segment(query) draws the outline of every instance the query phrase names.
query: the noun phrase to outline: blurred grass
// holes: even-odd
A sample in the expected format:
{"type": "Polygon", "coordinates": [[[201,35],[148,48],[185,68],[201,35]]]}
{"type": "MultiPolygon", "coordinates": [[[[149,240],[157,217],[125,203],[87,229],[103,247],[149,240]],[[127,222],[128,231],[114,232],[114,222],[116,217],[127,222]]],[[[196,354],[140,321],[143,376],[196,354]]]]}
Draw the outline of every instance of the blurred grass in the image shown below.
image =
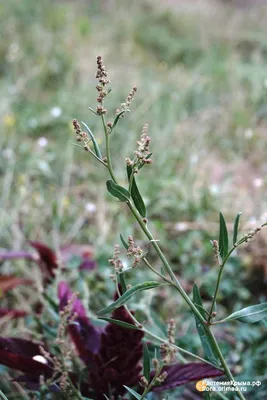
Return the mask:
{"type": "MultiPolygon", "coordinates": [[[[153,1],[56,1],[11,0],[0,6],[0,91],[1,95],[0,176],[0,248],[25,249],[28,239],[37,238],[57,249],[68,241],[93,244],[102,267],[98,281],[100,287],[108,275],[104,268],[121,231],[125,235],[132,233],[131,218],[120,210],[120,206],[106,195],[104,184],[106,174],[93,159],[73,145],[75,140],[71,125],[72,118],[86,120],[101,144],[103,140],[100,121],[87,109],[95,106],[95,58],[99,54],[103,55],[112,83],[112,91],[107,106],[111,116],[124,99],[133,85],[137,84],[138,92],[132,106],[132,112],[122,120],[113,138],[114,164],[121,181],[125,181],[124,156],[131,155],[144,123],[149,123],[154,163],[138,179],[147,203],[153,231],[159,237],[175,268],[187,281],[197,280],[207,295],[211,293],[216,275],[209,240],[217,236],[218,211],[222,210],[230,223],[238,211],[243,211],[243,221],[251,220],[251,224],[266,217],[266,181],[267,75],[266,70],[267,48],[266,7],[242,9],[211,2],[194,8],[183,2],[170,8],[153,1]]],[[[237,287],[241,305],[266,299],[266,283],[262,289],[241,287],[240,280],[246,285],[253,274],[253,257],[232,259],[223,288],[224,312],[234,306],[232,299],[237,287]]],[[[169,317],[172,301],[165,307],[154,300],[164,320],[169,317]]],[[[24,267],[7,264],[4,268],[9,272],[24,267]]],[[[242,350],[252,338],[241,339],[242,350]]],[[[265,239],[258,252],[264,252],[265,239]]],[[[134,234],[141,238],[134,224],[134,234]]],[[[261,374],[264,368],[260,365],[257,373],[261,374]]],[[[260,336],[260,328],[252,328],[260,336]]],[[[177,312],[185,311],[179,306],[177,312]]]]}

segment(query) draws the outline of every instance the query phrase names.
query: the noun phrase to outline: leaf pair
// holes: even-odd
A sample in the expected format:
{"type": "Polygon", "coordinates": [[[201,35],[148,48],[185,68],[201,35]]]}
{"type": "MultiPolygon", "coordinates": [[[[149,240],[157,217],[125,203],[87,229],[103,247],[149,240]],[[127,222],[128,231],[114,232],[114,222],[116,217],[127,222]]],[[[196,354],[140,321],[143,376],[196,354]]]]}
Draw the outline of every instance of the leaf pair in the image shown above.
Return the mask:
{"type": "Polygon", "coordinates": [[[128,190],[114,182],[113,180],[108,180],[106,184],[107,185],[107,189],[111,195],[119,199],[120,201],[125,202],[129,201],[132,196],[132,198],[133,202],[140,215],[144,218],[146,217],[146,207],[142,197],[137,186],[135,178],[133,174],[133,171],[131,166],[127,166],[127,171],[128,179],[130,183],[130,187],[129,190],[128,190]]]}
{"type": "MultiPolygon", "coordinates": [[[[219,253],[222,260],[225,260],[228,254],[228,241],[229,243],[228,236],[228,232],[226,223],[223,215],[220,211],[219,218],[220,223],[219,234],[219,253]]],[[[239,222],[241,214],[242,213],[238,213],[235,219],[233,233],[233,246],[235,246],[237,242],[238,231],[239,227],[239,222]]]]}

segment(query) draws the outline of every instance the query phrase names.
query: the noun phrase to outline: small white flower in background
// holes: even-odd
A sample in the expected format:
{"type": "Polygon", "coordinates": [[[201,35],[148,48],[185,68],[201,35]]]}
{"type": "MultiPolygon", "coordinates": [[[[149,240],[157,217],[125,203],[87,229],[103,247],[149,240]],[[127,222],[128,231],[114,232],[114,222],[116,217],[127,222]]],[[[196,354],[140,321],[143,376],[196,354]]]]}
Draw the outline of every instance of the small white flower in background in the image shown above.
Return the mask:
{"type": "Polygon", "coordinates": [[[45,137],[40,137],[37,141],[38,146],[42,148],[46,147],[48,143],[48,139],[45,137]]]}
{"type": "Polygon", "coordinates": [[[50,111],[51,116],[55,118],[57,118],[61,116],[62,114],[62,109],[60,107],[56,106],[57,107],[53,107],[50,111]]]}
{"type": "Polygon", "coordinates": [[[175,229],[178,231],[186,231],[188,228],[188,224],[185,222],[179,222],[175,224],[175,229]]]}
{"type": "Polygon", "coordinates": [[[2,154],[5,158],[10,159],[13,157],[14,153],[12,149],[10,148],[5,148],[2,153],[2,154]]]}
{"type": "Polygon", "coordinates": [[[244,132],[244,136],[248,139],[252,138],[254,134],[253,130],[251,129],[246,129],[244,132]]]}
{"type": "Polygon", "coordinates": [[[219,189],[218,185],[214,184],[211,184],[209,188],[210,189],[210,193],[214,195],[217,195],[219,193],[219,189]]]}
{"type": "Polygon", "coordinates": [[[252,185],[256,188],[259,188],[263,186],[263,182],[264,183],[262,178],[255,178],[252,183],[254,184],[252,185]]]}
{"type": "Polygon", "coordinates": [[[96,210],[96,205],[94,203],[90,202],[89,202],[85,204],[85,211],[89,213],[94,213],[96,210]]]}

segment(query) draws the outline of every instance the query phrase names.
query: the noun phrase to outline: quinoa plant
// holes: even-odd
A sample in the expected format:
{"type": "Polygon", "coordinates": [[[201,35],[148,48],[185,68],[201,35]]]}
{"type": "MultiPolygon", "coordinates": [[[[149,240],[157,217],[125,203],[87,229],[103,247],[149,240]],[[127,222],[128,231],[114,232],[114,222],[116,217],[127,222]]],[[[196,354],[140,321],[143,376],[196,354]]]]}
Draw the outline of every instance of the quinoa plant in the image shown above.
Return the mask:
{"type": "MultiPolygon", "coordinates": [[[[162,343],[163,364],[167,365],[171,363],[177,350],[180,354],[192,357],[204,363],[211,365],[225,375],[236,390],[236,395],[241,399],[245,398],[234,377],[221,350],[213,331],[212,326],[234,320],[247,323],[253,323],[264,319],[267,314],[267,303],[251,306],[236,312],[221,320],[217,320],[216,303],[224,268],[229,258],[237,247],[251,240],[267,223],[267,221],[239,239],[238,235],[239,221],[241,213],[237,215],[234,224],[232,244],[229,243],[229,238],[224,216],[220,212],[219,217],[220,226],[219,239],[211,242],[219,269],[216,285],[209,309],[203,307],[198,285],[194,285],[192,298],[187,294],[173,270],[160,246],[159,241],[155,239],[149,228],[148,212],[143,198],[138,188],[137,177],[148,165],[152,164],[152,153],[150,149],[151,138],[148,134],[148,124],[144,125],[140,138],[137,142],[137,149],[133,152],[133,156],[125,158],[125,172],[128,179],[127,187],[121,185],[113,168],[112,157],[117,155],[112,155],[110,143],[117,125],[130,109],[131,104],[137,91],[136,85],[132,88],[124,103],[117,109],[113,118],[107,119],[108,111],[105,104],[105,100],[111,91],[108,75],[101,56],[98,56],[96,78],[98,82],[96,88],[98,93],[96,109],[88,108],[101,120],[105,142],[105,153],[103,157],[96,139],[87,124],[83,123],[84,131],[77,120],[73,120],[73,126],[76,133],[76,141],[83,144],[83,148],[99,161],[108,171],[110,178],[106,183],[107,191],[121,202],[126,204],[138,223],[145,236],[154,248],[161,262],[163,267],[160,271],[150,263],[148,254],[135,244],[133,237],[129,236],[126,241],[121,234],[121,241],[127,252],[127,256],[133,258],[133,262],[130,268],[134,268],[143,262],[160,280],[153,282],[142,282],[128,289],[125,284],[124,276],[128,269],[124,267],[122,262],[119,258],[119,248],[116,244],[114,255],[110,261],[114,268],[113,278],[117,286],[124,289],[118,291],[121,295],[114,303],[99,312],[99,316],[105,316],[112,312],[118,307],[124,304],[137,292],[150,289],[162,285],[170,285],[183,299],[187,304],[195,319],[197,328],[205,354],[205,359],[191,353],[185,349],[177,346],[169,337],[168,342],[150,332],[133,317],[136,327],[146,335],[162,343]]],[[[141,399],[150,391],[154,383],[146,382],[141,399]]],[[[174,326],[172,321],[170,326],[174,326]]]]}
{"type": "MultiPolygon", "coordinates": [[[[235,320],[244,323],[266,322],[267,312],[267,303],[250,306],[235,312],[220,321],[217,315],[217,299],[224,269],[227,262],[236,248],[252,239],[267,223],[262,224],[247,234],[239,237],[240,212],[234,222],[232,243],[231,245],[224,217],[219,213],[219,239],[211,241],[215,259],[218,265],[218,275],[213,295],[208,308],[204,307],[198,286],[194,284],[192,296],[186,292],[167,259],[158,241],[149,229],[149,212],[138,187],[138,175],[152,164],[153,155],[150,149],[151,138],[148,133],[148,124],[144,125],[136,149],[131,157],[125,157],[125,175],[128,181],[127,188],[119,182],[112,162],[111,141],[117,125],[127,115],[138,88],[133,87],[126,99],[115,111],[115,115],[107,120],[108,111],[105,102],[111,91],[108,75],[100,55],[97,59],[97,107],[89,109],[101,121],[105,143],[104,149],[100,149],[98,141],[86,123],[72,120],[78,146],[96,158],[109,175],[106,185],[108,192],[120,202],[126,204],[149,243],[154,249],[162,265],[160,269],[154,265],[148,246],[139,246],[136,240],[131,234],[126,239],[122,233],[120,238],[129,262],[127,267],[122,263],[120,246],[116,244],[113,255],[109,262],[112,269],[111,278],[114,283],[114,295],[112,303],[98,312],[98,318],[107,325],[99,327],[88,318],[86,309],[65,281],[60,281],[58,285],[58,302],[51,298],[49,288],[55,279],[61,272],[57,256],[52,249],[39,242],[29,242],[38,254],[37,258],[26,252],[3,254],[2,260],[24,258],[38,264],[42,272],[43,282],[43,297],[47,302],[40,301],[32,307],[42,342],[25,339],[0,336],[0,363],[24,373],[15,380],[28,389],[34,392],[38,399],[51,398],[51,392],[62,399],[121,400],[135,398],[139,400],[146,400],[157,397],[157,392],[165,392],[191,382],[197,382],[197,390],[204,390],[211,380],[203,383],[203,379],[222,377],[227,378],[227,385],[239,398],[244,400],[243,387],[236,381],[214,334],[213,327],[223,323],[228,323],[235,320]],[[165,338],[150,331],[145,322],[139,321],[134,312],[128,309],[127,303],[134,294],[166,286],[183,299],[191,311],[204,352],[203,358],[176,343],[176,322],[172,317],[168,323],[165,338]],[[155,281],[144,281],[132,286],[127,283],[127,272],[136,270],[142,265],[154,273],[155,281]],[[48,305],[57,323],[57,332],[53,332],[54,324],[45,324],[41,317],[48,305]],[[69,336],[78,356],[77,360],[69,344],[69,336]]],[[[22,280],[16,281],[13,276],[4,278],[11,288],[22,283],[31,283],[22,280]]],[[[0,313],[19,317],[23,316],[19,310],[8,310],[0,309],[0,313]]],[[[78,269],[92,269],[96,267],[85,259],[78,269]]],[[[220,393],[216,393],[221,398],[227,398],[220,393]]],[[[0,390],[0,396],[7,397],[0,390]]],[[[210,398],[210,394],[206,393],[205,398],[210,398]]]]}

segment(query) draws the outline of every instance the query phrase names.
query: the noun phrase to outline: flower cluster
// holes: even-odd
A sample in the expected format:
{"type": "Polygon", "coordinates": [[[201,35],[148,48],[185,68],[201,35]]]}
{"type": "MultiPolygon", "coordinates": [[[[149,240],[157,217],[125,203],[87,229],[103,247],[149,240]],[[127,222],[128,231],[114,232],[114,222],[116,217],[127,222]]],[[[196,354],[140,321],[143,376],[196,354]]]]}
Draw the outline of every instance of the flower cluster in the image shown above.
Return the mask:
{"type": "Polygon", "coordinates": [[[133,238],[130,234],[128,237],[128,244],[127,257],[134,257],[134,261],[132,267],[134,268],[138,266],[142,259],[143,253],[143,251],[140,246],[136,246],[133,238]]]}
{"type": "MultiPolygon", "coordinates": [[[[129,109],[133,99],[134,99],[135,93],[137,92],[137,88],[135,85],[131,90],[127,97],[125,102],[121,103],[121,109],[117,109],[116,112],[116,114],[119,114],[124,111],[125,112],[129,111],[129,109]]],[[[124,115],[123,113],[122,116],[124,115]]]]}
{"type": "Polygon", "coordinates": [[[134,168],[134,171],[137,172],[139,168],[145,164],[151,164],[152,162],[150,148],[149,149],[151,139],[149,135],[148,134],[148,124],[145,124],[143,127],[140,139],[137,143],[138,146],[134,153],[134,158],[132,161],[130,158],[126,158],[126,164],[134,168]]]}
{"type": "Polygon", "coordinates": [[[119,257],[120,252],[119,245],[115,245],[114,250],[113,256],[109,261],[109,262],[114,268],[116,274],[120,273],[123,269],[123,264],[119,257]]]}
{"type": "Polygon", "coordinates": [[[97,60],[97,67],[96,78],[98,79],[99,83],[100,84],[97,84],[96,88],[98,92],[97,102],[99,103],[97,107],[96,112],[98,115],[102,115],[107,113],[107,110],[104,108],[103,103],[105,98],[109,92],[110,91],[105,89],[105,88],[110,82],[104,65],[103,64],[102,57],[98,55],[97,60]]]}
{"type": "Polygon", "coordinates": [[[175,342],[175,330],[176,326],[175,321],[171,319],[168,324],[168,329],[167,333],[168,335],[168,343],[165,343],[161,345],[161,349],[163,357],[163,363],[167,365],[172,363],[174,359],[175,354],[177,351],[175,347],[173,345],[175,342]]]}

